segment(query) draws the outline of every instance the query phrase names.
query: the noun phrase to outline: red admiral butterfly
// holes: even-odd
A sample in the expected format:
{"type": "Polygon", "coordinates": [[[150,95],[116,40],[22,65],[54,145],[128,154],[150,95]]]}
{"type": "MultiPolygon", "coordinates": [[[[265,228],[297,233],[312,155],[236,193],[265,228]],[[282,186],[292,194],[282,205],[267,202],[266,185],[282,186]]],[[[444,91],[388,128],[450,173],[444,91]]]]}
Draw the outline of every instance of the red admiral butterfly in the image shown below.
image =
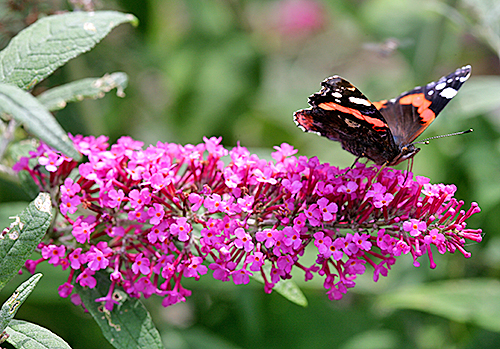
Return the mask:
{"type": "Polygon", "coordinates": [[[312,108],[299,110],[294,113],[295,123],[304,131],[315,133],[341,143],[342,148],[359,157],[365,157],[380,165],[396,165],[405,160],[413,157],[420,149],[415,147],[414,141],[433,121],[451,99],[457,94],[458,90],[470,76],[471,67],[467,65],[448,75],[426,85],[417,87],[389,101],[371,102],[354,86],[344,79],[338,76],[329,77],[322,82],[322,90],[310,96],[308,102],[312,108]]]}

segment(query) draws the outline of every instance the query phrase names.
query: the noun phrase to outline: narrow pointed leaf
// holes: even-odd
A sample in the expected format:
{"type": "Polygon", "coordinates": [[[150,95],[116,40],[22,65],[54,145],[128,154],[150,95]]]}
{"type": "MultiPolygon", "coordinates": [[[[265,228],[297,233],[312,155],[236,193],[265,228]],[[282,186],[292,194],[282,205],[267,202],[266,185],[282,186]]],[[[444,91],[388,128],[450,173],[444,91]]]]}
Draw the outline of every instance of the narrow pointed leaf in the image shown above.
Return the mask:
{"type": "Polygon", "coordinates": [[[114,292],[115,298],[120,299],[111,312],[107,311],[101,303],[95,302],[96,299],[106,296],[109,290],[111,283],[108,273],[98,272],[94,276],[97,280],[97,286],[93,289],[83,288],[77,284],[75,288],[82,300],[86,308],[94,318],[100,327],[107,340],[116,348],[146,348],[150,349],[163,348],[161,338],[153,323],[150,315],[146,309],[138,299],[131,298],[123,291],[116,287],[114,292]]]}
{"type": "Polygon", "coordinates": [[[6,48],[0,52],[0,82],[15,84],[19,87],[28,90],[33,87],[71,59],[91,49],[99,42],[115,27],[122,23],[128,22],[137,23],[137,19],[132,15],[111,11],[85,12],[81,11],[50,16],[40,19],[14,37],[6,48]]]}
{"type": "Polygon", "coordinates": [[[76,150],[65,132],[52,115],[37,99],[30,94],[13,85],[0,83],[0,113],[5,113],[10,115],[17,121],[23,124],[30,133],[39,138],[45,143],[52,147],[77,160],[82,157],[76,150]]]}
{"type": "Polygon", "coordinates": [[[5,330],[9,336],[7,342],[11,344],[16,348],[29,349],[71,349],[71,347],[61,338],[47,329],[46,329],[35,324],[19,320],[12,320],[10,326],[5,330]]]}
{"type": "Polygon", "coordinates": [[[36,285],[43,275],[39,273],[34,275],[29,279],[20,285],[11,296],[2,306],[0,310],[0,333],[4,331],[14,317],[17,311],[22,304],[28,297],[34,289],[36,285]]]}
{"type": "Polygon", "coordinates": [[[32,253],[46,232],[51,222],[52,216],[52,208],[50,195],[46,193],[40,193],[34,201],[30,203],[26,209],[20,214],[14,218],[9,230],[0,241],[0,289],[2,289],[9,280],[18,273],[18,272],[32,253]]]}
{"type": "Polygon", "coordinates": [[[126,73],[116,72],[117,73],[107,74],[100,78],[88,78],[69,83],[58,87],[53,88],[37,96],[38,99],[48,110],[53,111],[59,110],[64,108],[68,102],[73,102],[80,101],[87,98],[92,98],[94,99],[101,98],[108,92],[115,88],[117,89],[117,95],[121,97],[124,96],[123,90],[127,87],[128,79],[126,73]]]}

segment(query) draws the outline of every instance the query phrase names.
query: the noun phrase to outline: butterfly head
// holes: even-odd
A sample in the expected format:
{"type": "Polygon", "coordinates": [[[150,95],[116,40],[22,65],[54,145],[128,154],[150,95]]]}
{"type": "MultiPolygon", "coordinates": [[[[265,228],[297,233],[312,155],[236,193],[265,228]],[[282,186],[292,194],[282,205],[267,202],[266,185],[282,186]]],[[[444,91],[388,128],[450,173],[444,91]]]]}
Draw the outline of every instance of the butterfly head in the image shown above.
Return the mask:
{"type": "Polygon", "coordinates": [[[417,154],[420,150],[421,149],[414,146],[416,145],[412,144],[409,144],[402,146],[398,155],[386,164],[389,166],[394,166],[402,162],[411,158],[417,154]]]}

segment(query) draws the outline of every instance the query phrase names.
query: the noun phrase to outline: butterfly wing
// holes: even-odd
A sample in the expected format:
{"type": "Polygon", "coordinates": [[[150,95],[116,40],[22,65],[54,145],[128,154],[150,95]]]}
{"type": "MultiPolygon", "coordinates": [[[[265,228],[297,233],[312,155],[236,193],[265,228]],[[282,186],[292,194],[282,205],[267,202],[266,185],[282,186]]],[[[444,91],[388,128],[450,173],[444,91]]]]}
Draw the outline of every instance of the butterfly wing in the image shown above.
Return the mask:
{"type": "Polygon", "coordinates": [[[312,108],[300,110],[294,113],[294,119],[297,125],[305,131],[315,133],[341,143],[344,149],[359,157],[366,157],[378,164],[383,164],[397,155],[399,151],[395,143],[389,126],[384,117],[370,101],[354,86],[344,79],[338,76],[332,76],[322,81],[322,89],[309,97],[309,103],[312,108]]]}
{"type": "Polygon", "coordinates": [[[467,65],[439,79],[424,86],[420,86],[402,94],[398,97],[389,101],[375,102],[374,104],[386,120],[397,146],[401,148],[413,142],[434,120],[447,104],[456,94],[465,81],[469,78],[471,71],[470,65],[467,65]]]}

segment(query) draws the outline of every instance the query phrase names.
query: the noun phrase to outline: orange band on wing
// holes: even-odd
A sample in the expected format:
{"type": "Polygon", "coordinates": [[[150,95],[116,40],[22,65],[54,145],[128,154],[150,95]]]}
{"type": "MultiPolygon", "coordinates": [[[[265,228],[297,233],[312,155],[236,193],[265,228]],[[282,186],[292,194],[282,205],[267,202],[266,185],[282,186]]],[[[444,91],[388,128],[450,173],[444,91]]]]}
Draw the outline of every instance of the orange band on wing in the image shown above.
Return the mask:
{"type": "Polygon", "coordinates": [[[421,114],[420,112],[420,116],[422,120],[425,124],[430,124],[435,118],[435,113],[430,109],[425,109],[421,114]]]}
{"type": "Polygon", "coordinates": [[[379,111],[387,102],[387,100],[381,100],[383,101],[372,102],[372,103],[379,111]]]}
{"type": "Polygon", "coordinates": [[[428,107],[433,103],[426,99],[423,93],[417,94],[411,94],[400,98],[399,103],[403,105],[407,105],[410,104],[416,108],[418,108],[417,111],[423,123],[427,124],[431,122],[435,119],[435,113],[428,107]]]}
{"type": "Polygon", "coordinates": [[[360,120],[364,120],[374,127],[383,127],[383,128],[387,127],[386,123],[382,120],[364,115],[358,110],[342,106],[338,104],[331,102],[326,103],[322,103],[317,106],[325,110],[334,110],[339,111],[343,113],[349,114],[360,120]]]}

